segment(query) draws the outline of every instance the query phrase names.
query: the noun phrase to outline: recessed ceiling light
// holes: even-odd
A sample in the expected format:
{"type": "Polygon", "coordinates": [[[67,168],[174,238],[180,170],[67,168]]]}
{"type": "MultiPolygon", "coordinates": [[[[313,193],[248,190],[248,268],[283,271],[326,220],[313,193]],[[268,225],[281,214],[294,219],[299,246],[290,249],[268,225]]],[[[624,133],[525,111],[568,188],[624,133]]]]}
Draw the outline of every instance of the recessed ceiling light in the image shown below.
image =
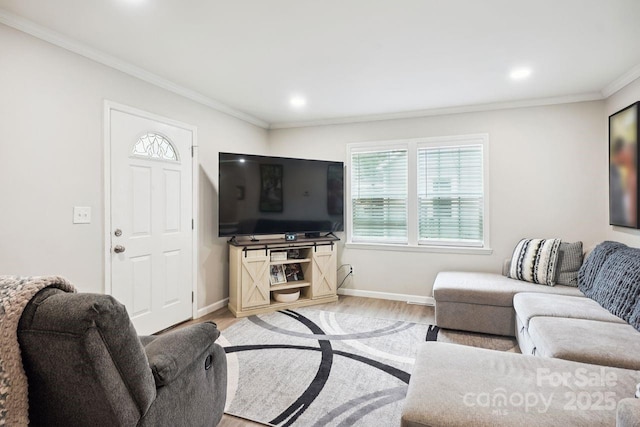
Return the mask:
{"type": "Polygon", "coordinates": [[[512,70],[509,75],[512,80],[522,80],[528,78],[531,74],[532,72],[530,68],[522,67],[524,68],[517,68],[512,70]]]}
{"type": "Polygon", "coordinates": [[[298,108],[302,107],[306,105],[306,99],[300,96],[293,96],[290,100],[290,104],[294,107],[298,108]]]}

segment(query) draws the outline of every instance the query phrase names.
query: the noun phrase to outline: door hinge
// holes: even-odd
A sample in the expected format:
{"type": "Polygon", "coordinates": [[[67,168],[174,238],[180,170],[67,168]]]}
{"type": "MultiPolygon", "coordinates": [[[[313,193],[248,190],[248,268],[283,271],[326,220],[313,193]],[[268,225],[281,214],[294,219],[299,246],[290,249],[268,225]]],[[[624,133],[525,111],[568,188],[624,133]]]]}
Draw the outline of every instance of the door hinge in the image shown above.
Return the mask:
{"type": "Polygon", "coordinates": [[[191,146],[191,156],[193,159],[194,155],[194,146],[191,146]]]}
{"type": "Polygon", "coordinates": [[[192,294],[192,303],[193,303],[195,298],[194,293],[195,292],[190,293],[192,294]]]}
{"type": "Polygon", "coordinates": [[[194,230],[195,229],[194,220],[193,218],[192,220],[192,230],[194,230]]]}

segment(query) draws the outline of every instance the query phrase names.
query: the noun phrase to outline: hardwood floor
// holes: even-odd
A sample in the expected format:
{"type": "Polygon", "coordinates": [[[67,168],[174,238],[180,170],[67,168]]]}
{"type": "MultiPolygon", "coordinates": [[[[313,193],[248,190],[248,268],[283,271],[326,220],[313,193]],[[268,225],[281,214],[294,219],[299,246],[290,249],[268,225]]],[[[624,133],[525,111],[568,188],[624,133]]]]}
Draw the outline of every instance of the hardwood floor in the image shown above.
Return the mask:
{"type": "Polygon", "coordinates": [[[256,427],[269,426],[266,424],[262,424],[236,417],[232,415],[224,414],[222,419],[218,426],[219,427],[256,427]]]}
{"type": "MultiPolygon", "coordinates": [[[[338,301],[309,307],[309,308],[350,314],[368,317],[407,321],[412,322],[434,324],[434,307],[411,304],[400,301],[393,301],[347,296],[340,296],[338,301]]],[[[226,307],[206,316],[178,325],[182,327],[191,324],[207,321],[212,321],[216,323],[221,331],[241,320],[234,317],[226,307]]],[[[255,427],[264,425],[226,414],[225,413],[219,427],[255,427]]]]}
{"type": "MultiPolygon", "coordinates": [[[[409,304],[403,301],[393,301],[369,298],[346,296],[340,296],[337,302],[316,305],[308,307],[310,309],[316,309],[357,315],[365,317],[369,317],[393,320],[401,320],[410,322],[434,324],[434,307],[415,304],[409,304]]],[[[231,312],[225,307],[210,314],[197,319],[186,322],[176,326],[181,327],[192,324],[208,321],[214,321],[218,326],[219,330],[223,331],[243,318],[235,318],[231,312]]]]}

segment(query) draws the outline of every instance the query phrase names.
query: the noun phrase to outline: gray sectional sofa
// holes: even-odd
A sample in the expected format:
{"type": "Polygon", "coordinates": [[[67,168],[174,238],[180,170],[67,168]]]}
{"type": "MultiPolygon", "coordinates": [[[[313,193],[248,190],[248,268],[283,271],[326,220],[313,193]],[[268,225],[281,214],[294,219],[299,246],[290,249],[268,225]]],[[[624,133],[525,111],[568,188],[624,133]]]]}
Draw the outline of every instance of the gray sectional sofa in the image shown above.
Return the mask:
{"type": "Polygon", "coordinates": [[[523,354],[514,354],[434,342],[425,343],[419,351],[403,412],[402,427],[457,425],[511,425],[568,426],[581,425],[640,426],[640,399],[635,399],[636,386],[640,381],[640,332],[628,322],[634,319],[636,302],[640,301],[640,282],[637,289],[629,285],[629,277],[637,274],[640,251],[604,243],[596,248],[580,270],[583,286],[547,286],[511,279],[500,274],[453,272],[440,272],[434,285],[437,326],[444,328],[516,337],[523,354]],[[617,268],[615,274],[610,274],[609,268],[617,268]],[[615,253],[619,249],[616,261],[611,254],[615,253]]]}

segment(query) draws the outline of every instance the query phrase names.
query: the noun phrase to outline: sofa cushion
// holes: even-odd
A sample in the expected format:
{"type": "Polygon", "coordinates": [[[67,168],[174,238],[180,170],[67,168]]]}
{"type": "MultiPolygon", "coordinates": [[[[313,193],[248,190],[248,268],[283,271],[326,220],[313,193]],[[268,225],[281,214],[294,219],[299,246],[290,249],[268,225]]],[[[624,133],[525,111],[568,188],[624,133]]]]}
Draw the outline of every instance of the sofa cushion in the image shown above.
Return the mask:
{"type": "Polygon", "coordinates": [[[628,324],[580,319],[545,317],[535,317],[529,321],[528,333],[535,344],[535,354],[539,356],[556,358],[619,368],[640,370],[640,333],[628,324]]]}
{"type": "Polygon", "coordinates": [[[522,280],[538,284],[554,286],[556,278],[556,270],[558,259],[558,255],[561,239],[522,239],[517,245],[513,253],[509,277],[515,279],[522,280]]]}
{"type": "Polygon", "coordinates": [[[640,375],[637,371],[582,364],[558,359],[550,359],[435,342],[420,345],[402,412],[401,427],[444,426],[585,426],[616,426],[616,401],[633,395],[640,375]],[[610,397],[595,410],[578,410],[575,401],[576,394],[583,391],[595,399],[607,393],[610,397]],[[585,377],[608,379],[598,384],[580,385],[585,377]],[[558,374],[565,380],[557,382],[558,374]]]}
{"type": "Polygon", "coordinates": [[[578,287],[578,272],[582,265],[583,261],[583,246],[582,242],[568,243],[570,242],[562,242],[559,247],[558,260],[558,264],[556,270],[556,278],[555,282],[558,284],[578,287]]]}
{"type": "Polygon", "coordinates": [[[610,313],[596,302],[588,298],[564,295],[552,295],[529,292],[516,294],[513,302],[517,317],[522,321],[522,326],[528,329],[530,320],[535,317],[545,317],[574,318],[626,324],[625,321],[610,313]]]}
{"type": "Polygon", "coordinates": [[[520,292],[535,292],[566,295],[582,296],[581,292],[574,287],[559,285],[553,287],[538,285],[505,277],[499,274],[489,273],[461,272],[440,272],[435,279],[433,293],[435,301],[461,302],[473,304],[513,307],[513,296],[520,292]]]}

